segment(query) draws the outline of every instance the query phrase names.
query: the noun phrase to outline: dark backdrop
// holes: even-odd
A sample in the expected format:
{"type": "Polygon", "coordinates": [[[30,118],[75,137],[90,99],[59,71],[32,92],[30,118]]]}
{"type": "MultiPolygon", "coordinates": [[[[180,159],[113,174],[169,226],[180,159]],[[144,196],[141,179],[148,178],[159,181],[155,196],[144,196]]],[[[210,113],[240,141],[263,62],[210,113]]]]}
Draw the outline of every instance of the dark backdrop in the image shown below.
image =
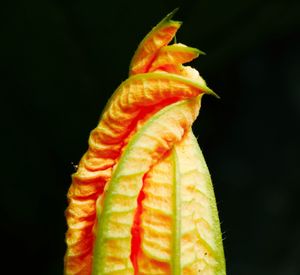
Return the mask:
{"type": "Polygon", "coordinates": [[[66,195],[74,169],[71,163],[77,163],[87,148],[87,141],[90,130],[96,126],[102,108],[113,91],[127,76],[129,61],[140,40],[163,16],[179,5],[180,9],[175,18],[184,22],[177,36],[178,41],[198,48],[208,53],[192,63],[207,81],[208,85],[221,96],[221,101],[209,96],[204,98],[201,113],[194,126],[213,178],[223,231],[228,274],[237,275],[293,275],[300,274],[299,169],[300,84],[299,79],[299,68],[300,60],[298,39],[300,32],[299,1],[263,1],[259,0],[197,1],[87,1],[29,0],[21,2],[6,1],[1,4],[0,14],[1,30],[0,46],[1,129],[1,234],[2,270],[8,269],[10,274],[62,274],[63,265],[65,222],[66,195]]]}

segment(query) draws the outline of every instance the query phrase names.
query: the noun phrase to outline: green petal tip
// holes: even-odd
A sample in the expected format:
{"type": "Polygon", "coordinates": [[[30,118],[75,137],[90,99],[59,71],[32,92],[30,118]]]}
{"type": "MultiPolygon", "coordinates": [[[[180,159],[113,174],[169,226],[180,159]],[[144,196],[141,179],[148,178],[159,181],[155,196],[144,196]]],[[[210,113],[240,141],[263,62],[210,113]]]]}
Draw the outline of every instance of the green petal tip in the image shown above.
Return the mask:
{"type": "Polygon", "coordinates": [[[205,93],[213,96],[217,98],[218,99],[222,98],[221,97],[211,89],[207,87],[206,86],[205,93]]]}
{"type": "Polygon", "coordinates": [[[166,16],[163,20],[171,20],[175,14],[176,14],[179,9],[179,7],[176,8],[168,14],[166,16]]]}
{"type": "Polygon", "coordinates": [[[176,14],[179,9],[180,8],[175,8],[175,9],[164,17],[158,24],[159,27],[161,24],[165,24],[167,22],[174,22],[181,25],[183,23],[180,21],[175,20],[177,21],[175,21],[171,20],[175,14],[176,14]]]}
{"type": "Polygon", "coordinates": [[[198,54],[201,55],[206,55],[206,53],[198,49],[198,54]]]}

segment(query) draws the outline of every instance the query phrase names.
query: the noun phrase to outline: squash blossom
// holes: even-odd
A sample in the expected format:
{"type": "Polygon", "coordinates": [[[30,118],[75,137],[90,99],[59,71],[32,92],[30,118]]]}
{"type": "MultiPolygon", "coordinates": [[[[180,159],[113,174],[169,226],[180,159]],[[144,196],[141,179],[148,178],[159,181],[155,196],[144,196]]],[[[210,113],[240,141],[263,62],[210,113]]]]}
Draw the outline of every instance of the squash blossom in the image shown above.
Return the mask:
{"type": "Polygon", "coordinates": [[[68,206],[66,213],[68,228],[66,235],[67,250],[65,256],[65,275],[136,274],[204,274],[225,274],[225,264],[220,226],[213,189],[208,169],[191,127],[198,115],[202,96],[206,94],[215,94],[206,85],[196,69],[182,65],[192,60],[203,52],[179,43],[170,44],[182,22],[171,20],[175,11],[168,15],[142,40],[131,61],[128,79],[119,86],[105,107],[98,125],[90,134],[88,151],[84,154],[78,166],[78,170],[72,176],[72,183],[68,192],[68,206]]]}

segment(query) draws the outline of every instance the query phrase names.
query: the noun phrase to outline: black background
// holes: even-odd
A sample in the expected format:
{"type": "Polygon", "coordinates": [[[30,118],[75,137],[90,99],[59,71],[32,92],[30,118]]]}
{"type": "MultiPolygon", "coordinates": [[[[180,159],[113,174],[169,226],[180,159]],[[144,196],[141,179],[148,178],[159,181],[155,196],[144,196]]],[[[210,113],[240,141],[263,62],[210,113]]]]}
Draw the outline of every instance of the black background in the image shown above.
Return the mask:
{"type": "Polygon", "coordinates": [[[237,275],[257,274],[288,275],[300,274],[300,244],[299,199],[300,191],[299,162],[300,93],[299,70],[300,60],[298,38],[300,34],[299,1],[260,1],[256,0],[200,1],[53,1],[29,0],[21,2],[7,1],[1,4],[0,15],[1,28],[0,49],[1,129],[1,234],[2,270],[8,270],[7,274],[62,274],[63,266],[65,222],[66,195],[74,169],[72,163],[77,163],[86,149],[89,132],[95,127],[104,104],[118,85],[127,78],[129,62],[138,44],[145,34],[169,12],[176,7],[181,7],[175,18],[184,22],[177,35],[177,41],[200,49],[208,53],[192,63],[206,80],[209,86],[221,96],[221,100],[206,96],[198,119],[194,125],[194,130],[205,156],[213,178],[223,232],[228,274],[237,275]]]}

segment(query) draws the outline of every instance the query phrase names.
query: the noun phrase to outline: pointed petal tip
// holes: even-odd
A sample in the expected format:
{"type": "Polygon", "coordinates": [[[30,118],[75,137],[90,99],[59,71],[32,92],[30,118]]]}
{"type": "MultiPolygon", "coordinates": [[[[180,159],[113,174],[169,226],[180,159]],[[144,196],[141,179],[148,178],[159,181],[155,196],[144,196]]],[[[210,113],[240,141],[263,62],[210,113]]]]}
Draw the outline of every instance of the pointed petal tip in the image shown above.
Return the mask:
{"type": "Polygon", "coordinates": [[[179,20],[173,21],[172,19],[179,9],[179,7],[176,8],[165,16],[158,25],[160,25],[162,23],[169,22],[173,22],[179,25],[180,26],[181,26],[183,22],[181,21],[177,21],[179,20]]]}
{"type": "Polygon", "coordinates": [[[176,8],[168,14],[167,15],[165,18],[167,20],[171,20],[176,13],[178,12],[179,8],[178,6],[177,8],[176,8]]]}
{"type": "Polygon", "coordinates": [[[198,50],[198,54],[201,55],[208,55],[206,53],[198,49],[196,50],[198,50]]]}
{"type": "Polygon", "coordinates": [[[201,55],[206,55],[206,53],[196,48],[188,47],[188,48],[196,54],[196,58],[197,57],[201,55]]]}
{"type": "Polygon", "coordinates": [[[217,98],[217,99],[221,99],[221,97],[211,89],[207,87],[206,86],[206,91],[205,89],[206,94],[212,95],[213,96],[217,98]]]}

